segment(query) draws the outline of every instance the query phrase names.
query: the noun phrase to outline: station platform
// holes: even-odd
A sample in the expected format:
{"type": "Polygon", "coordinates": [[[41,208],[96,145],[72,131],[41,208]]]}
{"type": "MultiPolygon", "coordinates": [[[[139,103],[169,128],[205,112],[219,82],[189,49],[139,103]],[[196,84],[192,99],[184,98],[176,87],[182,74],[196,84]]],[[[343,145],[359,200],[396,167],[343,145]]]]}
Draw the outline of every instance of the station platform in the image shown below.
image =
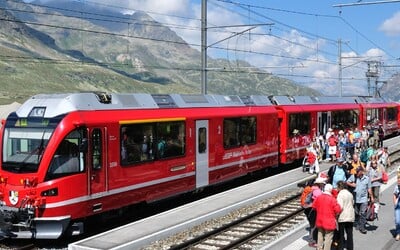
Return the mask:
{"type": "MultiPolygon", "coordinates": [[[[369,223],[367,227],[367,234],[362,234],[354,228],[353,232],[354,244],[354,249],[393,250],[400,249],[400,241],[395,241],[394,236],[394,216],[393,193],[395,185],[397,185],[397,171],[394,169],[390,175],[390,178],[387,184],[383,184],[380,189],[381,193],[380,200],[381,205],[379,211],[378,220],[369,223]]],[[[263,247],[262,250],[298,250],[317,249],[308,246],[307,238],[308,234],[307,229],[308,224],[306,221],[303,226],[297,228],[297,230],[292,231],[277,241],[263,247]]]]}
{"type": "MultiPolygon", "coordinates": [[[[94,250],[111,249],[115,250],[126,249],[139,249],[157,240],[166,238],[174,234],[225,214],[242,207],[273,196],[286,189],[297,188],[297,184],[316,177],[305,172],[304,173],[301,167],[276,175],[218,194],[182,206],[132,223],[68,245],[68,250],[94,250]]],[[[388,183],[381,186],[381,204],[379,215],[379,219],[371,224],[366,235],[354,230],[354,249],[400,249],[400,241],[396,241],[392,234],[394,227],[394,215],[392,195],[396,181],[396,173],[393,169],[388,183]]],[[[315,249],[308,246],[306,228],[309,224],[305,221],[303,225],[285,235],[276,241],[264,246],[263,250],[269,249],[286,250],[315,249]]],[[[332,164],[323,162],[320,166],[321,171],[327,171],[332,164]]]]}
{"type": "MultiPolygon", "coordinates": [[[[93,250],[110,249],[139,249],[157,240],[162,239],[207,221],[221,216],[232,211],[242,207],[273,196],[283,190],[294,188],[298,188],[296,183],[303,182],[316,176],[303,172],[301,168],[297,168],[292,170],[282,173],[236,188],[203,199],[132,223],[74,243],[69,244],[68,249],[73,250],[89,249],[93,250]]],[[[326,170],[331,164],[321,164],[321,171],[326,170]]]]}

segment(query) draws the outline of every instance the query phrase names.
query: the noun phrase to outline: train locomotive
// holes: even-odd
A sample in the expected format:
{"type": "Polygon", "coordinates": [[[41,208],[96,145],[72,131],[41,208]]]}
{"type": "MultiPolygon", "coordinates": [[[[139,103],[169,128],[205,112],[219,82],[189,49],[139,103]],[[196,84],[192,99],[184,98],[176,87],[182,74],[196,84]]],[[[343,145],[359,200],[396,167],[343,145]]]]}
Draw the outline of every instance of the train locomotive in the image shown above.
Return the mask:
{"type": "Polygon", "coordinates": [[[246,96],[155,94],[64,93],[60,94],[44,94],[33,96],[2,122],[1,134],[0,205],[0,233],[2,237],[19,238],[56,239],[62,236],[83,234],[85,218],[116,210],[141,202],[150,202],[197,190],[271,167],[283,167],[287,164],[303,158],[306,148],[317,135],[326,133],[327,128],[344,129],[382,124],[388,134],[399,133],[399,105],[375,98],[359,97],[342,98],[294,96],[246,96]]]}

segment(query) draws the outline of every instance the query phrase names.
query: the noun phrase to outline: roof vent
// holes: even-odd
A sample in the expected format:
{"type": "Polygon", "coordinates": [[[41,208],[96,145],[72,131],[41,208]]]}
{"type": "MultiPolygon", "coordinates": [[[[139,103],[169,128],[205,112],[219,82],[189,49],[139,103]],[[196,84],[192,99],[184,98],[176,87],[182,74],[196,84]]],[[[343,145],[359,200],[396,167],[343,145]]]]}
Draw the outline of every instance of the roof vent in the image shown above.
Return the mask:
{"type": "Polygon", "coordinates": [[[97,92],[93,93],[95,94],[99,102],[105,104],[110,104],[112,100],[111,95],[104,92],[97,92]]]}
{"type": "Polygon", "coordinates": [[[174,101],[171,97],[170,95],[166,95],[160,94],[158,95],[154,94],[152,96],[157,105],[161,108],[173,108],[177,107],[176,103],[174,101]]]}

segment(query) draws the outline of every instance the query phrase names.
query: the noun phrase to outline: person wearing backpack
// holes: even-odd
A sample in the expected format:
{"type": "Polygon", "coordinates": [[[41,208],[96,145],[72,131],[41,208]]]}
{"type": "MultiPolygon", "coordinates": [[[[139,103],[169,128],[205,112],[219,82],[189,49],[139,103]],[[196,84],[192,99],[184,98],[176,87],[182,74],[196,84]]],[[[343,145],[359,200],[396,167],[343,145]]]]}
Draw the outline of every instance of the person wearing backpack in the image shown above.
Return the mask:
{"type": "Polygon", "coordinates": [[[372,186],[370,178],[364,174],[364,168],[360,167],[357,170],[356,175],[350,175],[347,181],[347,185],[354,188],[355,196],[355,223],[356,229],[362,233],[366,235],[367,231],[365,227],[367,219],[368,197],[370,197],[370,202],[374,203],[374,199],[371,188],[372,186]]]}
{"type": "Polygon", "coordinates": [[[344,158],[341,157],[336,159],[336,164],[330,167],[328,171],[328,183],[332,184],[333,188],[336,189],[338,180],[339,181],[346,181],[350,175],[347,169],[347,166],[344,164],[345,162],[344,158]]]}
{"type": "Polygon", "coordinates": [[[332,194],[332,190],[333,188],[331,184],[326,184],[324,188],[324,192],[314,200],[312,207],[316,210],[317,217],[316,218],[316,226],[318,230],[318,238],[317,245],[318,249],[330,250],[331,249],[334,233],[336,229],[336,218],[339,214],[341,212],[341,208],[337,201],[332,194]]]}
{"type": "Polygon", "coordinates": [[[304,212],[309,223],[309,246],[314,247],[316,247],[317,237],[318,236],[317,231],[315,227],[316,212],[312,207],[313,202],[318,196],[322,194],[322,190],[325,183],[324,179],[319,177],[310,185],[308,184],[303,190],[301,197],[301,201],[302,207],[306,208],[305,209],[304,212]]]}

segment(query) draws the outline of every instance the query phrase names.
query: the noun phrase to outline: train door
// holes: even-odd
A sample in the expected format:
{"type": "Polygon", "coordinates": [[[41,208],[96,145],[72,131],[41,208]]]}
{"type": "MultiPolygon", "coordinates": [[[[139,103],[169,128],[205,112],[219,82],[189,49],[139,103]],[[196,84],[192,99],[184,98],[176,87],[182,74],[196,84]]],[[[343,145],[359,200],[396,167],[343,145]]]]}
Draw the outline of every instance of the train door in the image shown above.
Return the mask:
{"type": "MultiPolygon", "coordinates": [[[[107,173],[105,151],[106,153],[105,142],[106,136],[106,132],[104,128],[95,128],[90,131],[90,140],[89,147],[90,145],[89,154],[89,163],[90,193],[91,195],[103,192],[107,190],[106,183],[106,175],[107,173]]],[[[93,212],[102,210],[102,204],[93,204],[93,212]]]]}
{"type": "Polygon", "coordinates": [[[382,109],[383,113],[381,120],[381,124],[382,124],[385,132],[387,129],[387,123],[388,119],[387,114],[387,110],[388,109],[384,108],[382,109]]]}
{"type": "Polygon", "coordinates": [[[196,131],[195,135],[196,141],[196,188],[200,188],[209,184],[209,153],[208,142],[209,138],[208,131],[209,131],[208,124],[208,120],[197,120],[196,123],[196,131]]]}
{"type": "Polygon", "coordinates": [[[327,112],[318,112],[318,123],[317,125],[318,129],[318,133],[321,135],[325,135],[330,127],[331,127],[331,112],[329,111],[327,112]]]}

